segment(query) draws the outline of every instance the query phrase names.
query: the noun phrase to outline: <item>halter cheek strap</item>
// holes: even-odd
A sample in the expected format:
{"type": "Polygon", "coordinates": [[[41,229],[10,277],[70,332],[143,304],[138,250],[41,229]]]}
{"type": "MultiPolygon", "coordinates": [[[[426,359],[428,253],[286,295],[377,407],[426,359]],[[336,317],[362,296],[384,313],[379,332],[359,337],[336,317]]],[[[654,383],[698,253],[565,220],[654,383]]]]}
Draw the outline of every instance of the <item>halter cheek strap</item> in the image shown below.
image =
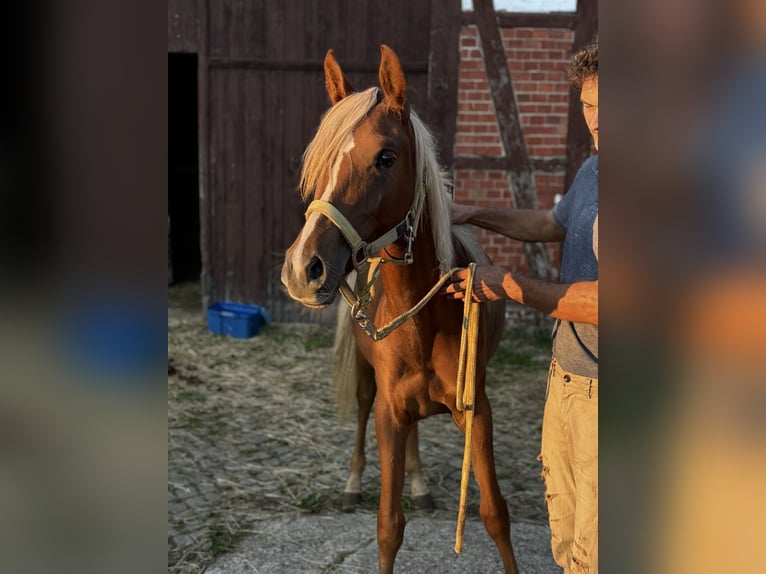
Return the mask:
{"type": "Polygon", "coordinates": [[[385,247],[404,235],[408,240],[408,249],[403,263],[408,264],[412,262],[411,243],[414,236],[414,224],[412,220],[415,216],[410,209],[404,220],[372,243],[365,243],[344,215],[333,205],[329,202],[324,200],[313,200],[306,210],[306,216],[314,212],[324,215],[337,227],[351,248],[351,256],[354,267],[358,269],[361,264],[385,247]]]}
{"type": "Polygon", "coordinates": [[[394,263],[400,265],[408,265],[413,263],[413,243],[424,204],[427,184],[427,173],[424,169],[422,181],[416,185],[412,205],[401,222],[371,243],[365,242],[344,215],[330,202],[323,200],[315,200],[310,203],[305,213],[306,217],[315,212],[325,216],[336,226],[350,247],[352,262],[357,273],[355,289],[351,289],[345,279],[341,279],[339,289],[342,295],[351,307],[352,315],[369,336],[375,340],[382,338],[395,328],[378,330],[367,318],[365,310],[374,298],[374,288],[382,263],[394,263]],[[381,250],[403,236],[407,243],[404,259],[375,256],[381,250]]]}

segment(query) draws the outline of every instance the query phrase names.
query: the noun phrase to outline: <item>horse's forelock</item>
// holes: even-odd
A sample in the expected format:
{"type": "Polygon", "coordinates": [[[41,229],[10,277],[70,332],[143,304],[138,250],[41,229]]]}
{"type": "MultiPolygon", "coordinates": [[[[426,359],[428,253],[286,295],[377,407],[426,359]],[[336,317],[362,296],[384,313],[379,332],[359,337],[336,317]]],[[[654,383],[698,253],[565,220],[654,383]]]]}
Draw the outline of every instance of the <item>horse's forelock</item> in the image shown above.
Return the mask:
{"type": "Polygon", "coordinates": [[[379,101],[378,88],[371,88],[364,91],[348,95],[328,110],[322,118],[316,134],[303,155],[303,163],[299,187],[303,199],[307,200],[313,195],[320,179],[333,165],[355,129],[368,113],[379,101]]]}

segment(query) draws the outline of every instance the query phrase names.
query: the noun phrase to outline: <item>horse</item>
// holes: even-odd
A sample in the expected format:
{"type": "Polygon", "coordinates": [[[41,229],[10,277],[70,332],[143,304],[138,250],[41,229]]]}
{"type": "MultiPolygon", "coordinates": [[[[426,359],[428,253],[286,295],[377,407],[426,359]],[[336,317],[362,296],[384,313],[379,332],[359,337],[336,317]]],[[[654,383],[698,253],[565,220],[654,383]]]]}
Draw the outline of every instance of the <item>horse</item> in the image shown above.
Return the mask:
{"type": "MultiPolygon", "coordinates": [[[[438,162],[436,141],[407,101],[407,85],[399,59],[391,48],[382,44],[378,86],[355,92],[330,49],[324,59],[325,84],[332,105],[322,118],[314,138],[304,152],[299,187],[304,201],[309,202],[305,223],[285,255],[281,279],[291,297],[311,309],[331,305],[340,291],[354,307],[339,323],[338,362],[359,380],[360,424],[365,423],[374,401],[374,421],[380,464],[380,499],[377,518],[378,573],[391,574],[404,535],[405,521],[401,500],[407,456],[417,456],[416,421],[441,413],[450,413],[457,427],[466,435],[466,412],[457,408],[456,376],[463,324],[462,304],[439,295],[428,298],[438,281],[454,267],[488,260],[470,231],[450,224],[448,180],[438,162]],[[350,288],[345,277],[356,272],[356,290],[350,288]]],[[[501,556],[506,574],[518,572],[511,540],[509,511],[498,484],[494,462],[492,412],[485,390],[486,362],[498,345],[504,322],[504,303],[482,305],[478,341],[471,462],[480,493],[480,517],[501,556]]],[[[358,435],[353,467],[363,467],[363,433],[361,448],[358,435]]]]}

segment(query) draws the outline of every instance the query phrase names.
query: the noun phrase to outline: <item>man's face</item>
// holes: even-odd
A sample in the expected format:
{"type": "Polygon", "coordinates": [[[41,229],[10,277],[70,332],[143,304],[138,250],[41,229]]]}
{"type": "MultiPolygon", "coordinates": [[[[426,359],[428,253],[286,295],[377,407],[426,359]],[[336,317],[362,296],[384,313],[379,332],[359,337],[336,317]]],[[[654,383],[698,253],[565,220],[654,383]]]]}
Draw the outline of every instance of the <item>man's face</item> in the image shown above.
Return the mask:
{"type": "Polygon", "coordinates": [[[582,87],[580,99],[583,106],[583,112],[586,123],[593,138],[596,150],[598,150],[598,76],[594,76],[585,80],[582,87]]]}

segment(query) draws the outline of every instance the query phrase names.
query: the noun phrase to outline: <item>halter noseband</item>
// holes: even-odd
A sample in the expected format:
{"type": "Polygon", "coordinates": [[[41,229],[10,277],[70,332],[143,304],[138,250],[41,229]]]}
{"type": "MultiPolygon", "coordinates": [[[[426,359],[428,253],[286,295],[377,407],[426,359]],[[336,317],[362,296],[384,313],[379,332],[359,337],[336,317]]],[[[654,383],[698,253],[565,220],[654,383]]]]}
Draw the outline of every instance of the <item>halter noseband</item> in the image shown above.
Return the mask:
{"type": "Polygon", "coordinates": [[[408,265],[414,262],[412,247],[424,205],[427,180],[427,173],[424,168],[422,181],[416,185],[412,204],[402,221],[374,241],[368,243],[363,240],[345,216],[331,203],[322,199],[312,201],[305,212],[306,218],[311,213],[316,212],[328,218],[339,230],[351,249],[351,259],[357,273],[355,290],[351,289],[345,279],[341,279],[339,288],[341,293],[352,308],[353,317],[372,338],[377,340],[375,327],[368,320],[365,310],[374,297],[374,286],[380,270],[380,265],[384,263],[394,263],[400,265],[408,265]],[[405,238],[407,245],[403,259],[375,256],[375,254],[400,238],[405,238]]]}

